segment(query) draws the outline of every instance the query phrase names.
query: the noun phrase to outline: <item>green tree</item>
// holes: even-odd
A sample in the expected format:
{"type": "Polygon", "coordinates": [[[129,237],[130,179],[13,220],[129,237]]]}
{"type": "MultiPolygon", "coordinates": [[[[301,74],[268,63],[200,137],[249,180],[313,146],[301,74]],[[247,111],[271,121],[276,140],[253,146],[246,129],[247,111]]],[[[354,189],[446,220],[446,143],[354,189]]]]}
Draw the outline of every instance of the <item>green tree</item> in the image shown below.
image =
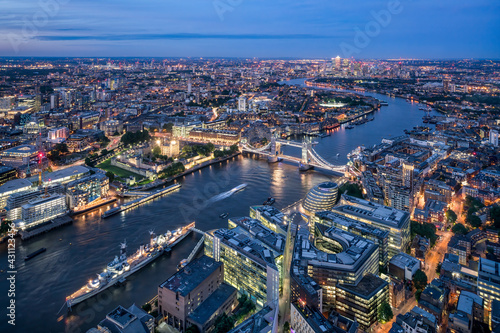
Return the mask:
{"type": "Polygon", "coordinates": [[[231,145],[229,150],[231,154],[233,154],[237,152],[238,152],[239,149],[237,145],[235,144],[233,145],[231,145]]]}
{"type": "Polygon", "coordinates": [[[235,322],[233,318],[229,317],[226,313],[223,313],[223,314],[217,317],[214,323],[214,333],[226,333],[230,331],[233,327],[235,322]]]}
{"type": "Polygon", "coordinates": [[[359,198],[363,198],[362,189],[358,184],[354,183],[345,183],[339,188],[339,192],[342,194],[347,194],[351,196],[359,198]]]}
{"type": "Polygon", "coordinates": [[[448,222],[449,223],[453,224],[457,220],[457,216],[455,212],[453,210],[449,209],[448,209],[445,214],[448,222]]]}
{"type": "Polygon", "coordinates": [[[142,308],[144,311],[149,312],[153,309],[152,308],[151,304],[147,303],[143,305],[142,308]]]}
{"type": "Polygon", "coordinates": [[[5,233],[9,231],[10,225],[12,222],[10,220],[4,219],[6,220],[1,221],[0,226],[0,234],[5,233]]]}
{"type": "Polygon", "coordinates": [[[469,224],[474,228],[478,228],[482,225],[482,221],[481,220],[478,216],[471,214],[469,214],[466,218],[466,222],[469,224]]]}
{"type": "Polygon", "coordinates": [[[60,159],[60,152],[57,150],[52,150],[48,156],[50,160],[55,161],[61,160],[60,159]]]}
{"type": "Polygon", "coordinates": [[[69,151],[66,143],[58,143],[54,148],[54,149],[60,151],[58,152],[65,154],[63,153],[68,153],[69,151]]]}
{"type": "Polygon", "coordinates": [[[460,223],[458,223],[454,225],[451,230],[455,235],[459,234],[464,235],[468,233],[468,229],[462,224],[460,223]]]}
{"type": "Polygon", "coordinates": [[[94,167],[94,161],[93,163],[89,157],[86,157],[85,160],[85,164],[91,167],[94,167]]]}
{"type": "Polygon", "coordinates": [[[109,182],[112,183],[114,181],[115,177],[114,173],[110,171],[107,171],[105,175],[109,178],[109,182]]]}
{"type": "Polygon", "coordinates": [[[208,143],[209,144],[206,144],[207,149],[211,154],[215,149],[215,147],[213,143],[208,143]]]}
{"type": "Polygon", "coordinates": [[[168,122],[170,123],[166,123],[163,125],[163,129],[167,132],[171,132],[170,133],[172,132],[173,124],[174,123],[168,122]]]}
{"type": "Polygon", "coordinates": [[[415,293],[415,298],[417,301],[418,302],[420,298],[422,291],[423,290],[417,290],[415,293]]]}
{"type": "Polygon", "coordinates": [[[190,327],[186,329],[186,333],[200,333],[200,332],[197,326],[190,326],[190,327]]]}
{"type": "Polygon", "coordinates": [[[157,157],[161,155],[161,148],[159,146],[155,146],[153,149],[153,155],[157,157]]]}
{"type": "Polygon", "coordinates": [[[290,325],[288,321],[287,320],[284,324],[284,331],[285,333],[289,333],[290,331],[290,325]]]}
{"type": "Polygon", "coordinates": [[[378,321],[383,324],[386,323],[392,319],[394,315],[393,314],[391,307],[386,301],[382,302],[378,309],[378,321]]]}
{"type": "Polygon", "coordinates": [[[412,282],[416,289],[421,290],[425,289],[425,288],[427,285],[427,275],[423,271],[419,269],[415,274],[413,277],[412,282]]]}
{"type": "Polygon", "coordinates": [[[99,155],[103,156],[107,155],[109,152],[107,149],[102,149],[101,154],[99,155]]]}
{"type": "Polygon", "coordinates": [[[469,214],[469,215],[474,213],[483,207],[484,207],[484,204],[478,199],[471,196],[466,196],[463,206],[463,210],[469,214]]]}
{"type": "Polygon", "coordinates": [[[412,240],[416,234],[425,237],[429,239],[431,243],[431,245],[434,245],[438,237],[436,234],[436,228],[434,224],[430,223],[420,223],[416,221],[411,221],[410,228],[411,226],[411,230],[412,240]]]}
{"type": "Polygon", "coordinates": [[[493,221],[495,227],[500,229],[500,206],[498,205],[494,205],[490,208],[489,215],[490,213],[490,217],[493,221]]]}

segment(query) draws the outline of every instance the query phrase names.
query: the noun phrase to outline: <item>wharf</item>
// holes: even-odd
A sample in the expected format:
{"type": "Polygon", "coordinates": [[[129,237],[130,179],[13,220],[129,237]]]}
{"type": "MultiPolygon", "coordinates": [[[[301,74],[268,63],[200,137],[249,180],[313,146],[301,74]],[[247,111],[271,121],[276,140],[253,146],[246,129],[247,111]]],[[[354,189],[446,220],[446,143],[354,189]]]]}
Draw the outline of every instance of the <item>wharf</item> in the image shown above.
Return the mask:
{"type": "Polygon", "coordinates": [[[22,240],[28,239],[35,236],[40,234],[73,222],[73,219],[67,215],[63,215],[65,216],[58,217],[52,220],[28,228],[24,230],[19,231],[22,240]]]}

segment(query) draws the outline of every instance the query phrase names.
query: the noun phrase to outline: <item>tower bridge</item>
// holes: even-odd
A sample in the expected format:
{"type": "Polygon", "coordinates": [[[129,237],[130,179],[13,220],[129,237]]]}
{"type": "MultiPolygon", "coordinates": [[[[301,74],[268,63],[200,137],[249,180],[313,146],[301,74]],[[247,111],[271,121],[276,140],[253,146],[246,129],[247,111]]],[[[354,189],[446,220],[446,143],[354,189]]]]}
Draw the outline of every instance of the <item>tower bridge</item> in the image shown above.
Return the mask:
{"type": "Polygon", "coordinates": [[[302,142],[283,140],[278,139],[273,135],[270,142],[266,145],[260,148],[253,147],[246,142],[242,142],[241,147],[243,152],[248,152],[261,155],[264,155],[268,157],[268,161],[272,163],[282,160],[298,163],[300,170],[306,170],[314,168],[314,167],[329,170],[344,175],[348,169],[346,165],[334,165],[324,159],[314,150],[313,145],[317,144],[317,142],[312,142],[310,138],[306,137],[302,142]],[[301,158],[297,157],[286,155],[281,152],[281,146],[285,146],[283,145],[299,148],[301,149],[301,158]]]}

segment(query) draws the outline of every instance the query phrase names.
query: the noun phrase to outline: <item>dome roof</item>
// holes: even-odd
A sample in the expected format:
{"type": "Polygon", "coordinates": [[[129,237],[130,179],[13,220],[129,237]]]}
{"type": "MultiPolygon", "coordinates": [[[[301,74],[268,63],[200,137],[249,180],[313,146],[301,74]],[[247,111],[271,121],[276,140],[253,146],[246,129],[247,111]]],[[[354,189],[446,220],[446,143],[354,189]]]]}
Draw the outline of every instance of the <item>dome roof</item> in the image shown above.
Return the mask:
{"type": "Polygon", "coordinates": [[[333,182],[324,182],[326,183],[321,183],[312,188],[308,193],[303,203],[303,207],[307,214],[312,214],[320,211],[331,210],[335,204],[337,200],[338,194],[338,185],[333,182]]]}

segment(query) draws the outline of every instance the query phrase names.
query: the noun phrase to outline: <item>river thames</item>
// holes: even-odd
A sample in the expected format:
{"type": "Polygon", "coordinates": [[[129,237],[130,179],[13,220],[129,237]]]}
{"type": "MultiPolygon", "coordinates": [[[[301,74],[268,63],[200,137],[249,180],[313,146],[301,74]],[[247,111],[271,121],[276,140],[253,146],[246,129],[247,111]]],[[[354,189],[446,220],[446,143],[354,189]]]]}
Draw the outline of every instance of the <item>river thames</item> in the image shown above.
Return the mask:
{"type": "MultiPolygon", "coordinates": [[[[232,159],[203,169],[177,180],[182,186],[180,190],[149,202],[130,211],[102,220],[100,216],[105,207],[77,217],[73,224],[39,236],[27,241],[16,240],[16,327],[8,325],[6,316],[0,323],[0,332],[84,332],[93,327],[118,305],[128,307],[133,303],[140,306],[156,295],[158,285],[175,272],[178,262],[187,257],[201,236],[193,233],[173,249],[172,253],[161,257],[148,266],[127,278],[125,285],[110,288],[99,295],[76,306],[69,313],[63,305],[66,296],[78,289],[97,274],[118,254],[120,242],[127,241],[129,255],[148,240],[150,229],[161,234],[196,220],[196,228],[204,231],[227,226],[227,219],[218,218],[221,213],[228,213],[232,217],[249,215],[249,206],[262,204],[270,195],[276,198],[275,207],[279,209],[302,199],[311,187],[323,181],[335,180],[335,176],[318,170],[300,173],[296,165],[284,163],[269,164],[264,160],[240,155],[232,159]],[[46,252],[27,262],[23,260],[26,255],[43,247],[47,248],[46,252]],[[248,184],[245,189],[230,196],[222,194],[243,183],[248,184]]],[[[402,135],[404,130],[422,124],[423,111],[419,110],[420,104],[413,104],[401,99],[373,93],[364,93],[390,103],[372,114],[375,119],[352,129],[338,128],[325,138],[317,138],[315,149],[320,155],[332,164],[346,164],[348,153],[360,145],[369,147],[379,143],[383,137],[392,137],[402,135]]],[[[7,244],[0,244],[0,290],[6,295],[9,288],[7,277],[7,244]]],[[[300,149],[287,147],[282,151],[300,157],[300,149]]],[[[6,310],[8,297],[1,297],[0,307],[6,310]]],[[[287,84],[303,84],[303,80],[287,81],[287,84]]]]}

